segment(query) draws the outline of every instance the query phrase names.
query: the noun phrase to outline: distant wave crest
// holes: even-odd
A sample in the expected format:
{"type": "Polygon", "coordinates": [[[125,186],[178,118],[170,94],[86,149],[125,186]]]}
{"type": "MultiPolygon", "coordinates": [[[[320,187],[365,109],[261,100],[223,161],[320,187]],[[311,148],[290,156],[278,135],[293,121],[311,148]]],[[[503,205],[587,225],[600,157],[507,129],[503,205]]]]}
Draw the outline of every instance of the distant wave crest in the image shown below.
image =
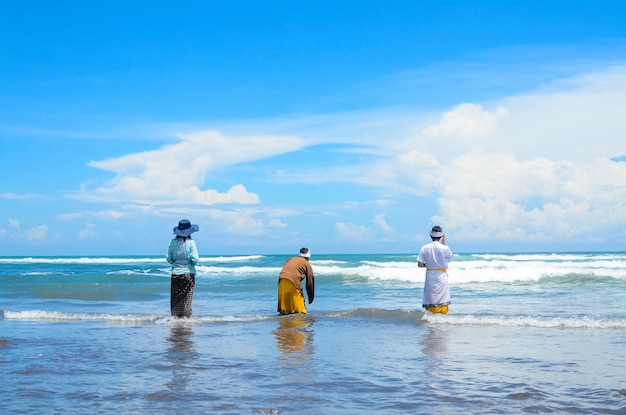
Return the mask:
{"type": "MultiPolygon", "coordinates": [[[[117,257],[113,256],[111,257],[0,257],[0,264],[133,264],[154,263],[167,265],[165,256],[127,257],[117,257]]],[[[223,263],[249,261],[265,258],[263,255],[248,255],[246,256],[227,256],[205,257],[200,258],[201,263],[205,262],[209,263],[214,262],[223,263]]]]}

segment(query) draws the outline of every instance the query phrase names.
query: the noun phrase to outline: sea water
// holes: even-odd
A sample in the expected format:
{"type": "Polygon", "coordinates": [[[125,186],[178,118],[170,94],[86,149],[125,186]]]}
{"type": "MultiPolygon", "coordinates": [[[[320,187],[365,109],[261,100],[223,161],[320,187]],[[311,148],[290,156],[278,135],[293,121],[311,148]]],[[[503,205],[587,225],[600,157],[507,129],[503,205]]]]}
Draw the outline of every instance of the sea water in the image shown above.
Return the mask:
{"type": "Polygon", "coordinates": [[[417,267],[415,254],[381,255],[314,255],[311,261],[316,277],[315,300],[306,315],[278,316],[276,310],[277,276],[288,255],[203,256],[198,267],[192,319],[174,319],[169,316],[169,267],[162,256],[108,257],[0,257],[0,366],[2,370],[0,405],[3,414],[510,414],[564,413],[587,414],[626,414],[626,253],[594,253],[456,254],[448,269],[452,300],[448,315],[424,314],[421,304],[424,270],[417,267]]]}

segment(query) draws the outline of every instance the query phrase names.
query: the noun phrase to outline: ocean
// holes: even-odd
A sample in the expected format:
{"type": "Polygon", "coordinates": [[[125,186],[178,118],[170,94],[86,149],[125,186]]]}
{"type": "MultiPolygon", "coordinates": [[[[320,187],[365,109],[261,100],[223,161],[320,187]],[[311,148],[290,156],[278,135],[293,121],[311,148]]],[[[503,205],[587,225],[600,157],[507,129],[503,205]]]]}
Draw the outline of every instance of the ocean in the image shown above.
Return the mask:
{"type": "Polygon", "coordinates": [[[591,252],[587,253],[455,254],[448,269],[452,300],[449,315],[424,314],[421,303],[424,270],[417,267],[416,253],[391,255],[313,255],[311,262],[316,276],[316,296],[306,315],[279,316],[276,311],[277,277],[287,255],[202,256],[196,280],[192,319],[174,319],[169,316],[169,267],[162,256],[88,257],[0,257],[0,364],[2,371],[0,402],[3,414],[466,414],[626,414],[626,252],[591,252]]]}

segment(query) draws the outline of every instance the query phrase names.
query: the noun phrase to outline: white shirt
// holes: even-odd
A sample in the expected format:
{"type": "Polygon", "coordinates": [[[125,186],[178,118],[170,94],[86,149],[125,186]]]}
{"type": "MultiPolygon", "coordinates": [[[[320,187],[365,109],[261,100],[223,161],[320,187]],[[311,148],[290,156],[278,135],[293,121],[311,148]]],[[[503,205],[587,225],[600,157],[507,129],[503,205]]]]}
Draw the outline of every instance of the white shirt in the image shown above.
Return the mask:
{"type": "Polygon", "coordinates": [[[420,250],[417,261],[426,264],[426,268],[432,269],[436,269],[440,268],[447,269],[448,265],[448,261],[452,258],[452,253],[449,247],[437,241],[432,242],[423,246],[420,250]]]}
{"type": "Polygon", "coordinates": [[[427,269],[426,273],[422,303],[425,308],[450,304],[450,295],[448,281],[448,276],[446,270],[448,266],[448,262],[452,257],[452,253],[449,247],[437,241],[433,242],[422,247],[418,256],[418,262],[425,264],[427,269]]]}

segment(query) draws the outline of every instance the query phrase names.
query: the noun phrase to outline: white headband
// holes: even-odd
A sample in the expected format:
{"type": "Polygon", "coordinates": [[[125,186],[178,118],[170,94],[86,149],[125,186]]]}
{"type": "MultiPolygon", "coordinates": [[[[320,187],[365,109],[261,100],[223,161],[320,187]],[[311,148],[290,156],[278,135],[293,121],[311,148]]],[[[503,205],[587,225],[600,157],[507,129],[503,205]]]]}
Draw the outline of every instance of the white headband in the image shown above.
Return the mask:
{"type": "Polygon", "coordinates": [[[430,234],[430,236],[435,238],[439,238],[443,236],[443,232],[435,232],[431,231],[430,234]]]}
{"type": "Polygon", "coordinates": [[[311,257],[311,252],[309,251],[305,253],[299,253],[299,255],[300,257],[309,258],[311,257]]]}

